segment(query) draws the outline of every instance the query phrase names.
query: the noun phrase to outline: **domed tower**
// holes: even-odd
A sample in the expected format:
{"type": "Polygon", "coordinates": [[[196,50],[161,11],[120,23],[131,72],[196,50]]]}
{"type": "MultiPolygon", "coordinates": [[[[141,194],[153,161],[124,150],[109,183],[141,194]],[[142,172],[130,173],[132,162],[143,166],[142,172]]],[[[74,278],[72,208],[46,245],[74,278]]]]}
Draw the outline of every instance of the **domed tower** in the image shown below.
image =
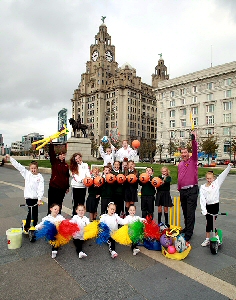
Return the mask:
{"type": "Polygon", "coordinates": [[[167,75],[167,68],[164,63],[164,59],[162,57],[162,53],[158,55],[160,56],[160,57],[158,61],[158,65],[155,68],[155,74],[152,74],[152,84],[153,88],[157,88],[158,86],[158,82],[169,79],[169,75],[167,75]]]}

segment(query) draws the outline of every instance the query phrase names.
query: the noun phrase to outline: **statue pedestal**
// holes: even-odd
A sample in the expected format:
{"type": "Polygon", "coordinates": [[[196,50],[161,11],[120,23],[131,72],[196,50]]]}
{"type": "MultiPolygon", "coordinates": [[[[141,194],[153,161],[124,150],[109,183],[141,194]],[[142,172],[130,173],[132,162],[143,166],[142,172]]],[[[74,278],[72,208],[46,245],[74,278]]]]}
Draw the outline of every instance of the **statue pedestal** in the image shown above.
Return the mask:
{"type": "Polygon", "coordinates": [[[67,149],[66,160],[69,161],[71,157],[74,153],[80,152],[82,155],[82,160],[85,161],[92,161],[96,160],[91,154],[91,140],[87,138],[76,138],[72,137],[67,140],[67,149]]]}

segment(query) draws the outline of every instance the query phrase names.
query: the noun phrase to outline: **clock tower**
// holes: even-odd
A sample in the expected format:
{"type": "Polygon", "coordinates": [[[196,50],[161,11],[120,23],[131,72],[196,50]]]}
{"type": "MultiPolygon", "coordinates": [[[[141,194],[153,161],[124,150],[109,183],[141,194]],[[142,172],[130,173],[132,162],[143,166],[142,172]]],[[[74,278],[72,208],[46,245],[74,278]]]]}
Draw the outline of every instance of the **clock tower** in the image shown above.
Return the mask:
{"type": "Polygon", "coordinates": [[[89,126],[89,135],[98,146],[103,135],[120,138],[118,140],[128,139],[130,143],[133,139],[146,139],[152,142],[156,137],[156,128],[157,124],[156,113],[156,98],[151,86],[142,82],[140,77],[136,75],[136,69],[132,67],[129,63],[125,63],[120,68],[115,60],[115,47],[111,42],[111,37],[107,31],[107,27],[104,22],[105,17],[102,17],[102,23],[99,27],[99,31],[95,36],[94,43],[90,47],[89,61],[86,62],[86,72],[81,75],[81,80],[78,86],[74,91],[72,102],[72,116],[76,121],[79,115],[82,123],[89,126]]]}

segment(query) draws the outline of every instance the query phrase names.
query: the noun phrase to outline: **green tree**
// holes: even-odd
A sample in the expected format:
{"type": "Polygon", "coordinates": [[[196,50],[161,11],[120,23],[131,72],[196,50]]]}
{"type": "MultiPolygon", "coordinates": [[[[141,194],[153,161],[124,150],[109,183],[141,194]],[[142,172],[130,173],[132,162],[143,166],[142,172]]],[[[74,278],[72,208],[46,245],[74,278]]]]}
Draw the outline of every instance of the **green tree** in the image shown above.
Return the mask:
{"type": "Polygon", "coordinates": [[[207,153],[208,159],[208,166],[209,164],[210,154],[212,157],[216,155],[216,150],[217,150],[219,146],[217,142],[218,142],[217,137],[214,136],[214,135],[210,135],[206,138],[203,138],[201,142],[200,141],[201,150],[205,152],[206,155],[207,153]]]}
{"type": "Polygon", "coordinates": [[[159,155],[159,162],[161,165],[162,158],[162,154],[164,149],[164,145],[161,143],[157,145],[156,150],[159,155]]]}
{"type": "Polygon", "coordinates": [[[169,144],[167,146],[168,152],[170,156],[170,159],[172,155],[178,150],[178,146],[172,141],[171,140],[170,138],[169,144]]]}

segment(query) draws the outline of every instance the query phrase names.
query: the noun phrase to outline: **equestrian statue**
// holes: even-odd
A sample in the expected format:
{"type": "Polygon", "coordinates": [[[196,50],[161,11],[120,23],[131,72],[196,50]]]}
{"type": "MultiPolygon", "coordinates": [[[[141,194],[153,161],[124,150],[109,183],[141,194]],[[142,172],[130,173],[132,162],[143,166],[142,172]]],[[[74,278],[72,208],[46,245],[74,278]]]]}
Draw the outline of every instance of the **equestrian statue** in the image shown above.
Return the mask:
{"type": "Polygon", "coordinates": [[[88,126],[84,124],[81,124],[81,119],[79,114],[78,116],[78,120],[76,121],[72,118],[69,119],[69,122],[72,127],[74,135],[75,138],[76,136],[76,131],[77,131],[81,130],[83,135],[84,135],[84,138],[88,137],[87,136],[86,129],[88,129],[88,126]]]}

